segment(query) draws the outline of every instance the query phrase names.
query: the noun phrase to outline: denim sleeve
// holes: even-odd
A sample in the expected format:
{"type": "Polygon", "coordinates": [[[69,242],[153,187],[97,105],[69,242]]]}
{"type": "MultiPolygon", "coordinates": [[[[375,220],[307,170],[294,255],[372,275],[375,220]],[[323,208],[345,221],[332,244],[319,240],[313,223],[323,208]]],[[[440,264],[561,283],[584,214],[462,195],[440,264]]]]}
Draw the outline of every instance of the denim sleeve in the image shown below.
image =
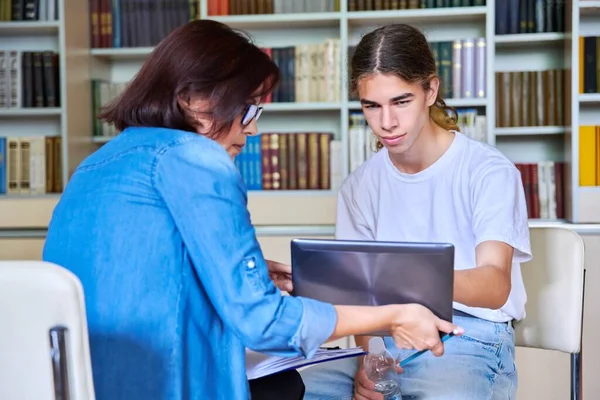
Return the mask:
{"type": "Polygon", "coordinates": [[[216,310],[226,325],[236,332],[247,348],[277,355],[302,355],[311,358],[319,346],[332,335],[337,319],[337,313],[332,305],[310,299],[283,295],[269,278],[267,266],[256,237],[247,206],[246,190],[240,175],[229,155],[214,141],[201,137],[193,137],[171,146],[158,155],[153,172],[153,185],[163,199],[177,227],[203,286],[216,310]]]}

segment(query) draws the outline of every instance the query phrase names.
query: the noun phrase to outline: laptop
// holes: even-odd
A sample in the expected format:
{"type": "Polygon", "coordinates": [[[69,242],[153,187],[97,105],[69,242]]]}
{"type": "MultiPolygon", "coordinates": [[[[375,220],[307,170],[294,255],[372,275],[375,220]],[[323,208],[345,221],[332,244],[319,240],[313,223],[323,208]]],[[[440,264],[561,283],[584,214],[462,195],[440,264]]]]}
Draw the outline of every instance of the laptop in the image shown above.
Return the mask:
{"type": "Polygon", "coordinates": [[[290,295],[310,298],[337,305],[365,305],[370,306],[392,304],[418,303],[428,308],[441,319],[453,321],[454,245],[447,243],[431,243],[368,241],[321,239],[305,239],[300,238],[291,240],[291,255],[293,291],[290,295]]]}

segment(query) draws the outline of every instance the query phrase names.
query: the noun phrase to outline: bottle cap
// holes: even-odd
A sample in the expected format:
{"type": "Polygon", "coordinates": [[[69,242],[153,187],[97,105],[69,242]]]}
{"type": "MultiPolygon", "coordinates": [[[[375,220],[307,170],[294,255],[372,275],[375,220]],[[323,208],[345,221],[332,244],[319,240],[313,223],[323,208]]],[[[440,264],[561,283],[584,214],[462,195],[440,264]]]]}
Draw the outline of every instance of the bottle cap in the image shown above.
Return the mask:
{"type": "Polygon", "coordinates": [[[385,352],[386,348],[383,339],[380,337],[372,337],[369,341],[369,352],[373,354],[381,354],[385,352]]]}

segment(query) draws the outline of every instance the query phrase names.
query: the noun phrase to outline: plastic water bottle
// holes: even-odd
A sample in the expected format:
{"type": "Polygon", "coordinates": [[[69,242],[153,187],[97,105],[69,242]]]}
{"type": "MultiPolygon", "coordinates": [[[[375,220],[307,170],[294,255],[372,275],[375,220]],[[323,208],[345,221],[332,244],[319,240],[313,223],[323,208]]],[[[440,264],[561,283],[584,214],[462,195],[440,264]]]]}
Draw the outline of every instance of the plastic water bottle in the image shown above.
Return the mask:
{"type": "Polygon", "coordinates": [[[385,400],[401,400],[401,394],[399,384],[397,379],[398,375],[396,368],[396,360],[387,349],[381,337],[372,337],[369,342],[369,349],[368,353],[365,357],[363,363],[366,374],[369,379],[374,382],[376,391],[383,394],[385,400]]]}

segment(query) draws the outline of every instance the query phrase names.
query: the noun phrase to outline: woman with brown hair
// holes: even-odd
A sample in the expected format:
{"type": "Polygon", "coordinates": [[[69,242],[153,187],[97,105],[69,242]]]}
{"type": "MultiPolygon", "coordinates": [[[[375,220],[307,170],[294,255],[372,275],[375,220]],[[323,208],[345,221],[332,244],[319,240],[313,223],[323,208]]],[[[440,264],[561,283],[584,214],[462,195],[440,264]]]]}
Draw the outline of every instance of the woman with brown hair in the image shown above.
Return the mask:
{"type": "Polygon", "coordinates": [[[270,58],[243,35],[216,21],[198,20],[178,28],[156,47],[124,92],[102,112],[101,118],[117,127],[121,133],[82,162],[74,172],[52,216],[42,258],[66,267],[80,277],[85,291],[95,386],[99,400],[247,399],[250,392],[245,370],[245,348],[277,355],[312,357],[320,345],[331,339],[385,329],[402,344],[419,349],[430,349],[439,356],[443,350],[438,331],[451,332],[455,327],[419,305],[393,305],[378,307],[336,306],[301,297],[285,296],[280,289],[289,290],[289,280],[273,281],[282,265],[264,260],[247,207],[247,191],[233,161],[245,145],[247,136],[257,134],[257,120],[261,114],[260,100],[278,84],[279,70],[270,58]]]}
{"type": "MultiPolygon", "coordinates": [[[[514,359],[514,333],[511,321],[524,318],[526,296],[519,265],[531,258],[527,212],[521,176],[516,166],[495,148],[466,136],[459,131],[454,110],[447,106],[439,92],[440,80],[436,73],[436,64],[425,35],[417,28],[404,24],[391,24],[377,29],[363,36],[355,51],[351,63],[351,86],[358,94],[366,120],[376,137],[381,149],[346,179],[339,192],[336,225],[336,239],[453,243],[455,250],[454,298],[454,322],[465,328],[465,334],[446,343],[444,357],[434,360],[428,353],[408,363],[397,379],[403,399],[446,400],[514,399],[516,394],[517,375],[514,359]]],[[[383,400],[382,394],[375,392],[373,383],[367,377],[360,358],[325,364],[302,371],[306,389],[306,399],[336,399],[383,400]]],[[[397,348],[395,339],[386,338],[386,346],[402,359],[412,355],[412,350],[397,348]]],[[[357,344],[368,348],[368,336],[356,337],[357,344]]]]}

